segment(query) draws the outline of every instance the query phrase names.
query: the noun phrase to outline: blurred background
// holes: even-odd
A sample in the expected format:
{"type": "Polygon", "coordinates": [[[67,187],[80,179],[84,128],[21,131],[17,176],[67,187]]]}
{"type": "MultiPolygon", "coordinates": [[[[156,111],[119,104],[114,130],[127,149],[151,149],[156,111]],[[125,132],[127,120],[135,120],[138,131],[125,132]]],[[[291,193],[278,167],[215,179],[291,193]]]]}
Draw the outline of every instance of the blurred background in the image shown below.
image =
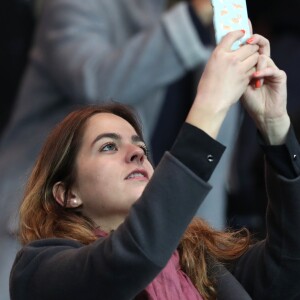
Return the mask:
{"type": "MultiPolygon", "coordinates": [[[[10,116],[18,87],[26,62],[28,50],[31,44],[35,22],[35,15],[41,1],[25,0],[3,0],[0,12],[0,30],[1,34],[0,45],[0,73],[1,83],[0,120],[0,133],[1,133],[10,116]]],[[[270,39],[272,46],[272,55],[280,67],[285,69],[289,76],[289,86],[293,96],[295,92],[297,77],[294,72],[299,64],[299,55],[300,21],[298,16],[299,8],[299,2],[290,0],[285,1],[273,0],[252,0],[247,2],[249,16],[253,25],[254,31],[263,35],[270,39]]]]}
{"type": "Polygon", "coordinates": [[[6,0],[1,3],[0,18],[0,70],[1,90],[0,113],[0,135],[11,114],[20,81],[27,59],[27,53],[31,44],[35,21],[33,13],[33,1],[27,0],[6,0]]]}

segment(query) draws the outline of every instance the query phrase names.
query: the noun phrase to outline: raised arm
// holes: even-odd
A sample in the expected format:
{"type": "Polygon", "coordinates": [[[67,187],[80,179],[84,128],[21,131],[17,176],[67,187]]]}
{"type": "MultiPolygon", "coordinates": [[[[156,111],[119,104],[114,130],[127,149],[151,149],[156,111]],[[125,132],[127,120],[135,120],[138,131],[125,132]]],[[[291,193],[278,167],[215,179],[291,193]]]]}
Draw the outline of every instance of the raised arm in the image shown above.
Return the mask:
{"type": "MultiPolygon", "coordinates": [[[[253,78],[256,79],[255,84],[248,87],[243,99],[243,103],[245,108],[253,119],[258,129],[261,133],[268,144],[273,145],[279,145],[284,143],[290,126],[290,120],[287,111],[287,97],[286,76],[285,72],[279,69],[271,59],[269,50],[265,50],[259,57],[258,66],[258,71],[254,73],[253,78]]],[[[265,49],[268,48],[268,42],[262,37],[258,35],[254,35],[250,43],[261,43],[265,44],[265,49]]]]}
{"type": "MultiPolygon", "coordinates": [[[[266,158],[266,181],[268,198],[267,217],[267,236],[265,240],[254,245],[239,261],[234,269],[234,273],[254,299],[298,299],[300,292],[300,254],[300,241],[299,237],[300,223],[300,176],[299,145],[292,130],[286,107],[287,99],[286,74],[276,66],[268,55],[262,54],[259,59],[258,70],[254,75],[254,84],[249,86],[243,97],[243,104],[255,123],[269,149],[266,158]],[[259,80],[260,84],[255,84],[255,80],[259,80]]],[[[263,38],[259,36],[254,36],[252,41],[256,42],[263,38]]]]}

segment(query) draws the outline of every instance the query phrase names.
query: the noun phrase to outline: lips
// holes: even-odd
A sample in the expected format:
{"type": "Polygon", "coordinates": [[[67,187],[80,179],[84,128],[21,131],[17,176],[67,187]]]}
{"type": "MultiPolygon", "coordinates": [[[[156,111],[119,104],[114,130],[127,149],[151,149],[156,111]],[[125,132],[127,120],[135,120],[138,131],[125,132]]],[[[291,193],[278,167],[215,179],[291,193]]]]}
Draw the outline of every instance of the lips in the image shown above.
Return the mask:
{"type": "Polygon", "coordinates": [[[148,174],[145,170],[141,169],[137,169],[133,171],[125,177],[125,180],[134,179],[148,179],[148,174]]]}

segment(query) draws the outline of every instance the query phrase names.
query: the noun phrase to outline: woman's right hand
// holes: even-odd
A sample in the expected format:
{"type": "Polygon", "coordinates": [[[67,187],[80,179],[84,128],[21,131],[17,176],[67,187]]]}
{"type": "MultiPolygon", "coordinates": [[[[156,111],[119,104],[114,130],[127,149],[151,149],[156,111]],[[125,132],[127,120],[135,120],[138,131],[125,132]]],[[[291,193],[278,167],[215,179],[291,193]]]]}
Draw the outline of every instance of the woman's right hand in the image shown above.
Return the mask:
{"type": "Polygon", "coordinates": [[[199,83],[196,97],[186,120],[189,123],[201,129],[214,138],[216,138],[227,112],[232,105],[237,102],[246,89],[249,84],[255,69],[259,56],[259,46],[256,44],[247,44],[235,51],[231,51],[232,44],[243,36],[244,31],[235,31],[227,34],[213,52],[211,57],[208,62],[202,75],[199,83]]]}

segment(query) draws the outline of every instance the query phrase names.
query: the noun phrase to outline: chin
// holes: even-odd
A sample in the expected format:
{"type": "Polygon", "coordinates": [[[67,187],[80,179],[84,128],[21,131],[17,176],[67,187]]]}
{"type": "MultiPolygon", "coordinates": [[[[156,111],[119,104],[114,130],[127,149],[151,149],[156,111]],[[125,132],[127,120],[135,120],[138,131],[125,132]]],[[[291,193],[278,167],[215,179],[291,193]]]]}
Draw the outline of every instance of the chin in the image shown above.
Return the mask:
{"type": "Polygon", "coordinates": [[[139,190],[141,191],[136,191],[133,195],[132,193],[132,198],[133,200],[134,198],[133,203],[137,201],[141,196],[144,190],[144,189],[139,190]]]}
{"type": "Polygon", "coordinates": [[[141,196],[144,191],[144,190],[146,186],[146,184],[142,185],[136,186],[133,188],[131,186],[130,191],[128,188],[126,192],[124,191],[128,196],[128,198],[126,199],[132,200],[132,203],[136,202],[141,196]]]}

